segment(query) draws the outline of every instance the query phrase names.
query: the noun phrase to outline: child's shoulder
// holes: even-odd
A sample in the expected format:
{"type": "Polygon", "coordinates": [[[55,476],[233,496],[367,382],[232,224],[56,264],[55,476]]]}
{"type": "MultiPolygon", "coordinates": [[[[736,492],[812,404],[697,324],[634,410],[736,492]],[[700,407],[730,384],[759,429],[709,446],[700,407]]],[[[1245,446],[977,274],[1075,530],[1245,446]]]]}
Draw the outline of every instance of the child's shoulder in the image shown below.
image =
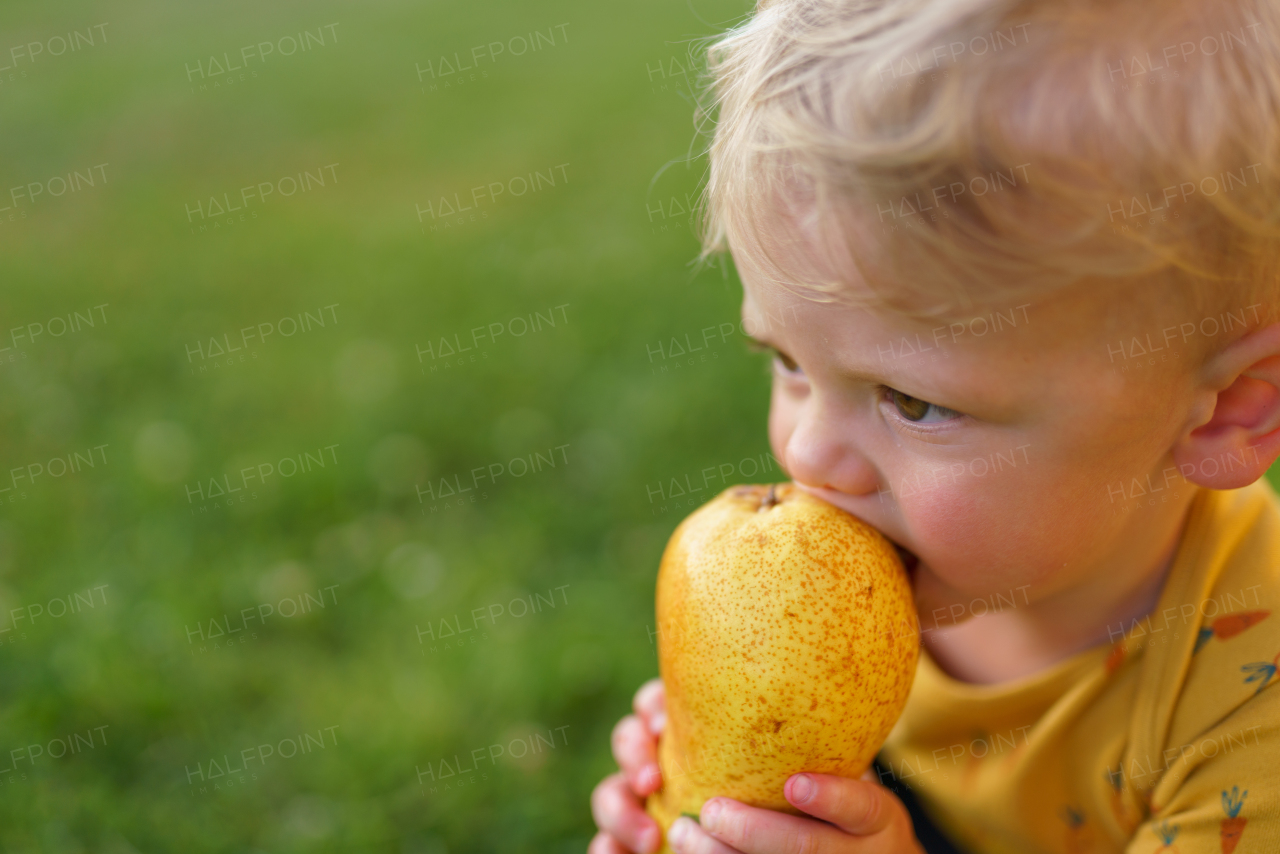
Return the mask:
{"type": "Polygon", "coordinates": [[[1192,576],[1186,580],[1183,595],[1162,601],[1166,615],[1176,608],[1178,626],[1192,635],[1178,703],[1184,731],[1210,726],[1275,682],[1280,658],[1280,499],[1269,483],[1262,481],[1247,488],[1211,494],[1203,511],[1208,517],[1188,522],[1187,536],[1201,540],[1187,543],[1197,558],[1182,569],[1192,576]]]}
{"type": "MultiPolygon", "coordinates": [[[[1227,641],[1253,626],[1262,624],[1267,616],[1280,605],[1280,497],[1265,478],[1243,489],[1210,492],[1202,506],[1196,509],[1201,518],[1190,520],[1184,536],[1198,541],[1182,544],[1191,547],[1192,559],[1186,569],[1197,577],[1189,583],[1187,592],[1198,594],[1197,613],[1202,618],[1203,630],[1198,649],[1211,637],[1227,641]]],[[[1280,636],[1279,621],[1270,623],[1265,633],[1280,636]]]]}

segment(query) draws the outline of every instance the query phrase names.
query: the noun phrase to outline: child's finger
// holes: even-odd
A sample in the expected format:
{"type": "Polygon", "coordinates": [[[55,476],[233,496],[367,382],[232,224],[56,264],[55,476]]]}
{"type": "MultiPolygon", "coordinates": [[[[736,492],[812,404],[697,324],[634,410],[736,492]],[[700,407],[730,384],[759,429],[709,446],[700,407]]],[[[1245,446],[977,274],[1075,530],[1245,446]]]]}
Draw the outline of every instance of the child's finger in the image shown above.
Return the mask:
{"type": "Polygon", "coordinates": [[[742,854],[706,833],[695,821],[683,816],[674,821],[668,833],[668,842],[676,854],[742,854]]]}
{"type": "Polygon", "coordinates": [[[645,723],[655,737],[661,733],[665,725],[666,718],[665,691],[661,678],[655,678],[645,683],[637,690],[633,702],[633,707],[636,713],[645,723]]]}
{"type": "Polygon", "coordinates": [[[626,849],[611,836],[603,831],[599,831],[591,840],[587,850],[587,854],[627,854],[626,849]]]}
{"type": "Polygon", "coordinates": [[[600,831],[591,841],[587,850],[587,854],[630,854],[626,848],[613,837],[604,831],[600,831]]]}
{"type": "MultiPolygon", "coordinates": [[[[687,848],[696,854],[726,851],[741,852],[745,854],[778,854],[782,852],[830,852],[846,850],[851,837],[826,823],[762,808],[752,807],[730,798],[719,797],[708,800],[702,807],[698,831],[709,835],[726,847],[687,848]]],[[[690,829],[689,836],[696,840],[701,839],[690,829]]]]}
{"type": "Polygon", "coordinates": [[[806,772],[790,777],[784,787],[784,793],[790,803],[807,813],[837,826],[848,834],[864,836],[880,833],[889,829],[904,833],[911,839],[910,819],[900,801],[886,788],[864,779],[853,779],[824,774],[806,772]]]}
{"type": "Polygon", "coordinates": [[[656,822],[645,813],[638,799],[631,790],[623,774],[616,773],[604,779],[594,790],[591,797],[592,814],[598,828],[612,836],[628,850],[645,854],[652,854],[659,847],[661,832],[656,822]]]}
{"type": "Polygon", "coordinates": [[[656,740],[642,721],[636,715],[628,715],[618,722],[612,733],[611,742],[614,757],[634,792],[641,797],[657,790],[661,784],[661,771],[656,758],[657,748],[656,740]]]}

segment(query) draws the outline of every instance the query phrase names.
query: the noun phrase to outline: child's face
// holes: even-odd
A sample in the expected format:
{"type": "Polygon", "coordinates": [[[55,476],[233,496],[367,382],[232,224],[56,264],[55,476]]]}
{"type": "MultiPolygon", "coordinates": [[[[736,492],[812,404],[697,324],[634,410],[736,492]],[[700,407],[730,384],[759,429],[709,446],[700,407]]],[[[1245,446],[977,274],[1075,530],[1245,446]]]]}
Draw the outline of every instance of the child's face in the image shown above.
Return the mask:
{"type": "Polygon", "coordinates": [[[792,479],[872,524],[920,559],[915,580],[921,615],[939,607],[949,609],[937,622],[960,621],[1000,604],[1040,601],[1108,571],[1123,577],[1131,564],[1172,543],[1193,488],[1179,476],[1169,454],[1191,414],[1190,351],[1171,346],[1152,358],[1117,354],[1118,340],[1150,333],[1154,341],[1169,323],[1159,317],[1119,317],[1099,293],[1076,292],[984,313],[967,323],[916,322],[900,316],[805,299],[760,279],[741,263],[745,294],[743,313],[748,332],[776,349],[768,433],[774,453],[792,479]]]}

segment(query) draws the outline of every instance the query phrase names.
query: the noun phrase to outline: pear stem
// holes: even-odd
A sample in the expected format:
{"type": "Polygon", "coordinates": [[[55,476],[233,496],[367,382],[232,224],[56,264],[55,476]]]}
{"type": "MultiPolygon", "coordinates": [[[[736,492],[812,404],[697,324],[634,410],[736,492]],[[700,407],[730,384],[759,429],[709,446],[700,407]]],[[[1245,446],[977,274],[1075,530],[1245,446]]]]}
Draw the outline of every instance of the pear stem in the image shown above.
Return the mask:
{"type": "Polygon", "coordinates": [[[776,484],[770,484],[768,491],[758,511],[762,512],[770,509],[778,503],[776,495],[776,484]]]}

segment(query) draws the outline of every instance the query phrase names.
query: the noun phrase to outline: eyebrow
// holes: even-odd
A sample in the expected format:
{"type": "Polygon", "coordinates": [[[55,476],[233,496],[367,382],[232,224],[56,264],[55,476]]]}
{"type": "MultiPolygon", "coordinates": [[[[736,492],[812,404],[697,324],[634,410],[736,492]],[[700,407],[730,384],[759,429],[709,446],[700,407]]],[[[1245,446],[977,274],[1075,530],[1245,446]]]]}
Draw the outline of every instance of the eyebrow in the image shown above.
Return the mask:
{"type": "MultiPolygon", "coordinates": [[[[892,376],[865,370],[850,369],[841,367],[839,372],[845,378],[866,383],[899,389],[892,376]]],[[[744,333],[747,344],[763,350],[771,350],[786,356],[793,361],[797,361],[784,350],[776,345],[755,336],[744,333]]]]}

